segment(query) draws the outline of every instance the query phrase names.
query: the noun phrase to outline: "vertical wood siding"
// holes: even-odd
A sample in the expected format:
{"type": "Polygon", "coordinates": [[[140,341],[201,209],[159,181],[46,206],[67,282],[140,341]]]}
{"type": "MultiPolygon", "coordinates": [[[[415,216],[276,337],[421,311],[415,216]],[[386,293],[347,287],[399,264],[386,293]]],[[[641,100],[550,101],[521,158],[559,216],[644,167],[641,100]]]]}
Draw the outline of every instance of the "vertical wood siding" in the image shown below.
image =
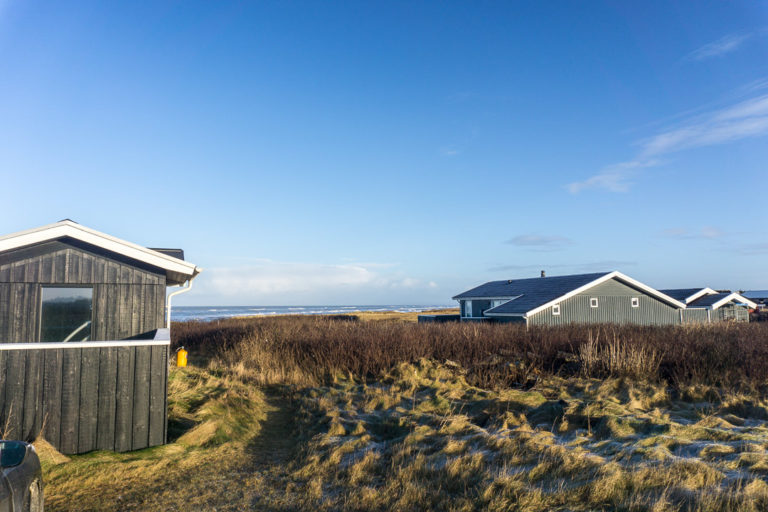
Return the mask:
{"type": "Polygon", "coordinates": [[[32,441],[41,433],[54,447],[67,454],[84,453],[95,449],[122,451],[135,450],[165,443],[166,399],[168,346],[142,346],[140,347],[25,350],[0,351],[0,410],[0,422],[3,438],[32,441]]]}
{"type": "Polygon", "coordinates": [[[0,342],[39,342],[39,317],[42,286],[51,284],[60,285],[81,285],[93,287],[93,319],[91,340],[118,340],[138,335],[164,326],[165,289],[166,283],[164,274],[116,260],[61,242],[53,242],[41,245],[34,250],[30,249],[3,256],[0,262],[0,342]]]}
{"type": "Polygon", "coordinates": [[[611,280],[600,284],[583,293],[567,299],[560,303],[561,315],[553,315],[550,307],[530,317],[529,324],[534,325],[561,325],[575,322],[580,323],[630,323],[644,325],[667,325],[680,323],[680,310],[665,303],[643,292],[615,280],[611,280]],[[598,298],[598,308],[590,307],[590,298],[598,298]],[[630,301],[634,297],[639,298],[639,307],[633,308],[630,301]]]}
{"type": "MultiPolygon", "coordinates": [[[[683,310],[683,324],[700,324],[709,323],[709,319],[708,314],[706,309],[698,308],[689,309],[683,310]]],[[[711,319],[714,321],[714,318],[711,319]]]]}
{"type": "MultiPolygon", "coordinates": [[[[41,434],[63,453],[74,454],[98,449],[121,451],[134,450],[164,443],[166,438],[167,380],[168,346],[143,346],[138,347],[25,350],[0,351],[0,436],[10,439],[31,440],[41,434]]],[[[56,241],[0,254],[0,343],[39,342],[41,288],[46,285],[76,285],[93,287],[93,306],[92,340],[122,340],[164,327],[164,315],[166,280],[163,271],[135,262],[121,259],[75,242],[56,241]]]]}

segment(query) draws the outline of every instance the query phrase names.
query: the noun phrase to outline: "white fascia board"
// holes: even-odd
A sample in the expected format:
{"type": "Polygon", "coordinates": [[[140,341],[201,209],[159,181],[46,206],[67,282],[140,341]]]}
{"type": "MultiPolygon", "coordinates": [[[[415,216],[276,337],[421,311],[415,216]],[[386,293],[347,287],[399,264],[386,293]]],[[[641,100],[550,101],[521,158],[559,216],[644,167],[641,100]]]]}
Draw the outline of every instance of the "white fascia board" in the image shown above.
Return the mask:
{"type": "Polygon", "coordinates": [[[706,287],[692,295],[688,297],[683,301],[688,304],[701,297],[705,295],[715,294],[718,292],[710,288],[706,287]]]}
{"type": "Polygon", "coordinates": [[[527,312],[523,317],[527,318],[551,306],[583,292],[595,286],[611,279],[616,278],[641,290],[650,295],[681,309],[686,308],[685,304],[654,289],[617,271],[613,271],[565,294],[555,299],[533,309],[527,312]]]}
{"type": "Polygon", "coordinates": [[[194,278],[202,269],[191,263],[117,238],[80,225],[71,221],[63,221],[56,223],[0,237],[0,252],[6,251],[67,236],[104,249],[184,276],[188,279],[194,278]]]}
{"type": "Polygon", "coordinates": [[[742,296],[734,292],[725,297],[719,301],[711,305],[711,309],[715,310],[733,300],[736,300],[743,303],[748,305],[751,308],[756,308],[757,304],[742,296]]]}

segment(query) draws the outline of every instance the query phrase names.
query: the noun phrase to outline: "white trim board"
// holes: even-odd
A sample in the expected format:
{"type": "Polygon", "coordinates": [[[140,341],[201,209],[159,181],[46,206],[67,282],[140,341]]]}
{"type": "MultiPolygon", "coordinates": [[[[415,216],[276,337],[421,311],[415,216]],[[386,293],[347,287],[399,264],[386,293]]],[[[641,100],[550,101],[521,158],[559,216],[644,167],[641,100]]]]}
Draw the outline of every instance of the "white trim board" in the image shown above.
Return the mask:
{"type": "Polygon", "coordinates": [[[68,237],[99,247],[108,251],[158,267],[167,271],[172,282],[180,284],[194,277],[203,270],[191,263],[88,228],[69,220],[64,220],[56,223],[11,234],[0,237],[0,253],[34,244],[53,240],[68,237]]]}
{"type": "Polygon", "coordinates": [[[735,299],[741,302],[747,304],[751,308],[756,308],[757,304],[750,300],[737,293],[733,292],[728,295],[719,301],[716,302],[711,305],[711,309],[715,310],[731,301],[735,299]]]}
{"type": "Polygon", "coordinates": [[[170,345],[170,340],[125,340],[123,341],[104,341],[82,342],[38,342],[16,343],[0,343],[0,351],[15,350],[63,349],[102,348],[133,347],[170,345]]]}
{"type": "Polygon", "coordinates": [[[708,287],[705,287],[689,297],[685,298],[684,302],[687,304],[705,295],[715,294],[718,292],[708,287]]]}

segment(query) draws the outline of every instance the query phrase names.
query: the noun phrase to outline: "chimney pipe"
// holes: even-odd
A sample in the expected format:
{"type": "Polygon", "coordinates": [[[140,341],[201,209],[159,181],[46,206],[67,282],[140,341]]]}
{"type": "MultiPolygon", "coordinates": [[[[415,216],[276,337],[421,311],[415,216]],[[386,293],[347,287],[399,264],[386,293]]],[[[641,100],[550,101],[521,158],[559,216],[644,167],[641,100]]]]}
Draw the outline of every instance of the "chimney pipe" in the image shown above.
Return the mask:
{"type": "Polygon", "coordinates": [[[541,270],[541,278],[542,278],[546,277],[545,270],[541,270]]]}

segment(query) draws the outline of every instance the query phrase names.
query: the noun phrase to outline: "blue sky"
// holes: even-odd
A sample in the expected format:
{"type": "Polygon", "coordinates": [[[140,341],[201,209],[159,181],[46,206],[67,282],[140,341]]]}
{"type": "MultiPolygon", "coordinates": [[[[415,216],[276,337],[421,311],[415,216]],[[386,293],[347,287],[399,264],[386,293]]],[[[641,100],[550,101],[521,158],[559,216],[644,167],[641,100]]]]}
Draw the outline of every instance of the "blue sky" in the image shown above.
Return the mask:
{"type": "Polygon", "coordinates": [[[146,246],[178,246],[205,271],[178,305],[450,303],[450,296],[487,280],[580,272],[617,269],[656,287],[768,288],[768,178],[768,3],[754,2],[49,2],[0,0],[0,172],[3,208],[0,232],[8,233],[66,218],[146,246]]]}

